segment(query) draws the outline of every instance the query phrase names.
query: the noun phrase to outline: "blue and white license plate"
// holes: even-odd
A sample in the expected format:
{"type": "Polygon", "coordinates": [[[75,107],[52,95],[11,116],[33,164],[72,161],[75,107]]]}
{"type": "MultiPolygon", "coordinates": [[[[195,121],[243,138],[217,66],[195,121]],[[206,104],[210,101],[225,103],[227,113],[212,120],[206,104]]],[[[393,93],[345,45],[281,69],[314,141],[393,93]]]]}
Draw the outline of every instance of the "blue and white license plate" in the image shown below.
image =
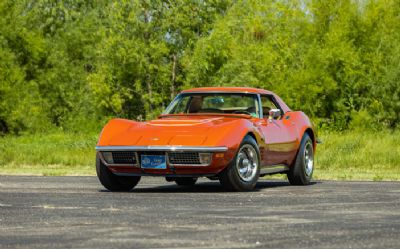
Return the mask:
{"type": "Polygon", "coordinates": [[[141,168],[150,169],[166,169],[166,156],[164,155],[141,155],[141,168]]]}

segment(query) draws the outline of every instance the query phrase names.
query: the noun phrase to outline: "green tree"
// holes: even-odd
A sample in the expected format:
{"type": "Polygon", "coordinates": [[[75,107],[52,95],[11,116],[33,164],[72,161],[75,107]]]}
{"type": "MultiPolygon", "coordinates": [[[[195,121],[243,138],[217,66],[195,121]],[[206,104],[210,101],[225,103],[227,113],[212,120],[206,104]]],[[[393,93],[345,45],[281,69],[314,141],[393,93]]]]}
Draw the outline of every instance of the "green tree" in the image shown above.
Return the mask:
{"type": "Polygon", "coordinates": [[[47,115],[46,110],[43,106],[43,102],[40,96],[38,83],[34,75],[38,72],[37,65],[42,62],[44,47],[44,41],[39,34],[32,30],[26,29],[26,19],[19,14],[24,10],[23,4],[10,2],[0,2],[0,105],[0,132],[4,133],[8,132],[17,133],[23,130],[28,130],[36,131],[45,130],[48,125],[47,115]]]}
{"type": "Polygon", "coordinates": [[[399,23],[400,7],[397,0],[308,0],[300,1],[214,0],[168,1],[164,0],[104,1],[74,0],[55,1],[49,0],[2,0],[0,4],[0,133],[36,132],[51,129],[89,130],[99,128],[103,122],[112,117],[147,119],[156,117],[182,88],[206,86],[249,86],[269,89],[281,95],[292,109],[305,111],[322,127],[341,130],[346,128],[379,129],[383,127],[398,128],[400,121],[400,27],[399,23]]]}
{"type": "Polygon", "coordinates": [[[96,65],[96,72],[88,77],[98,102],[104,113],[138,119],[154,117],[162,111],[183,84],[184,76],[183,67],[181,58],[186,54],[190,54],[198,38],[210,31],[213,20],[216,16],[223,13],[228,6],[227,1],[213,1],[209,2],[199,1],[188,2],[184,1],[124,1],[111,4],[106,9],[107,16],[103,27],[100,31],[104,39],[98,44],[99,58],[96,65]]]}

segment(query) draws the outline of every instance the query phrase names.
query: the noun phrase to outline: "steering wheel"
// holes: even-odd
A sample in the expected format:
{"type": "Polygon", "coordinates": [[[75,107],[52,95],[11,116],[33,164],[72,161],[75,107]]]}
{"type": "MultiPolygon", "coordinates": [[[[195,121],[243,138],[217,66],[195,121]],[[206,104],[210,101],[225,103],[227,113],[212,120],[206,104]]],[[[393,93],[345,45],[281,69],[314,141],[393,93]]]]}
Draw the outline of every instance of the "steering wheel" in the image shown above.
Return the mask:
{"type": "Polygon", "coordinates": [[[252,115],[250,112],[243,110],[237,110],[232,113],[237,114],[245,114],[252,115]]]}

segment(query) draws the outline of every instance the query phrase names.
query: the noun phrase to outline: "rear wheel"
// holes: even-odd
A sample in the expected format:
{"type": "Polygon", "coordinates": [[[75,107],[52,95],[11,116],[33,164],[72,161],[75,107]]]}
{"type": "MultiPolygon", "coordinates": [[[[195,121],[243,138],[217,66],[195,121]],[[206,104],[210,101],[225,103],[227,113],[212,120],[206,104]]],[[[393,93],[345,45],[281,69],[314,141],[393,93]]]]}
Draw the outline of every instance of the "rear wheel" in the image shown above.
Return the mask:
{"type": "Polygon", "coordinates": [[[96,172],[100,182],[107,189],[111,191],[128,191],[132,189],[137,185],[140,180],[141,176],[118,176],[114,174],[108,169],[106,165],[103,164],[98,155],[96,155],[96,172]]]}
{"type": "Polygon", "coordinates": [[[226,169],[219,175],[219,179],[223,187],[228,190],[235,191],[246,191],[254,189],[259,177],[260,169],[260,155],[258,146],[255,140],[250,136],[246,136],[243,140],[237,153],[234,159],[226,169]]]}
{"type": "Polygon", "coordinates": [[[303,136],[297,156],[294,163],[287,174],[290,184],[295,185],[308,185],[311,181],[314,168],[314,158],[313,143],[309,135],[306,132],[303,136]]]}

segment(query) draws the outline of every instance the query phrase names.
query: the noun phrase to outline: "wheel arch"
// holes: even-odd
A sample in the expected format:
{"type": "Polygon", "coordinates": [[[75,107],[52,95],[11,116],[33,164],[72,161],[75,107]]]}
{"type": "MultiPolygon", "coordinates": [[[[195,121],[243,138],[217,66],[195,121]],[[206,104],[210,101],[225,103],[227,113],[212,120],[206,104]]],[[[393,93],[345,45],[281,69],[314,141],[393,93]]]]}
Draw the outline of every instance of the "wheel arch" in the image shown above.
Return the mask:
{"type": "Polygon", "coordinates": [[[249,136],[253,138],[258,145],[259,143],[255,134],[251,131],[250,131],[248,132],[247,133],[243,138],[242,140],[247,136],[249,136]]]}
{"type": "Polygon", "coordinates": [[[315,133],[312,128],[308,127],[309,128],[305,128],[307,129],[305,130],[303,135],[304,137],[304,134],[308,134],[312,141],[314,149],[315,149],[316,145],[316,140],[315,133]]]}

